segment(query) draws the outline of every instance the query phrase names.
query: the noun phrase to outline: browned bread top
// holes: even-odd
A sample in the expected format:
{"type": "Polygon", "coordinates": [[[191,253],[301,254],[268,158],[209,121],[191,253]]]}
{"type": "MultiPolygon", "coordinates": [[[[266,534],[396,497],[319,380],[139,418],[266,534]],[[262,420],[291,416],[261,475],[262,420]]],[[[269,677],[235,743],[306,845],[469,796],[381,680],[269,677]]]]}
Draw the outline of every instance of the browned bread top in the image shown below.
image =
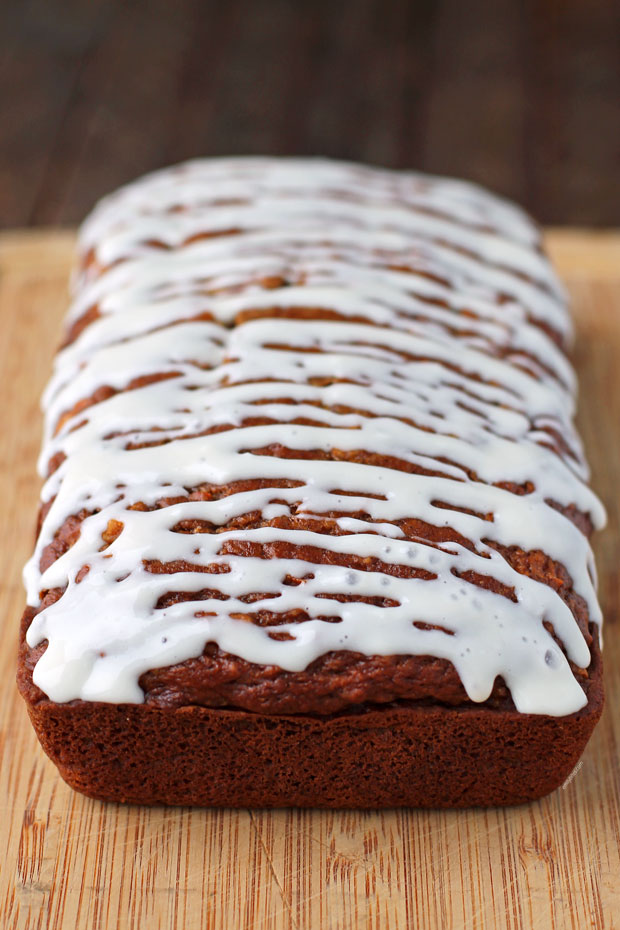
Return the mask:
{"type": "Polygon", "coordinates": [[[38,544],[29,566],[24,669],[35,671],[30,700],[142,702],[173,708],[189,704],[237,707],[259,712],[329,714],[359,705],[405,700],[488,705],[562,717],[585,706],[593,627],[600,622],[588,536],[603,520],[602,508],[585,483],[588,473],[573,425],[575,378],[564,353],[571,331],[562,291],[541,250],[537,228],[516,208],[468,184],[317,160],[233,159],[195,162],[148,177],[105,200],[85,224],[65,345],[46,395],[45,483],[38,544]]]}

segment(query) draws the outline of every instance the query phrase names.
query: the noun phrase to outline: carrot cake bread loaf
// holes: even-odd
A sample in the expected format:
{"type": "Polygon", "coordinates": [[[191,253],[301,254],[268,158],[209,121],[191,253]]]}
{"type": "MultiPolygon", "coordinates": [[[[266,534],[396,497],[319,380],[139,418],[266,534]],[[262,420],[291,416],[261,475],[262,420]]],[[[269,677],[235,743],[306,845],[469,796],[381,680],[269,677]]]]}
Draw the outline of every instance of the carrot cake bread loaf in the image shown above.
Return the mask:
{"type": "Polygon", "coordinates": [[[81,229],[66,336],[44,399],[46,422],[40,469],[45,478],[35,552],[25,570],[28,605],[23,618],[18,681],[40,741],[68,783],[91,797],[133,802],[238,806],[450,806],[510,804],[538,797],[559,786],[575,765],[602,711],[599,612],[589,536],[605,522],[602,507],[587,485],[587,468],[574,426],[575,378],[566,356],[572,331],[564,293],[542,250],[539,230],[518,208],[469,183],[316,159],[233,158],[193,161],[143,178],[101,201],[81,229]]]}

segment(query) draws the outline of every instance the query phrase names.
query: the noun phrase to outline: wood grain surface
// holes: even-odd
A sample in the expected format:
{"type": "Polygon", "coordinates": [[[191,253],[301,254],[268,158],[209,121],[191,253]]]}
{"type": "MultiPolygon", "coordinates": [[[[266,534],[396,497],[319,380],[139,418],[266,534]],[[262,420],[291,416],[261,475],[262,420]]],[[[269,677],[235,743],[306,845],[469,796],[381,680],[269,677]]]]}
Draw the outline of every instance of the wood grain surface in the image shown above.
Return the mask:
{"type": "Polygon", "coordinates": [[[38,482],[33,471],[41,434],[37,400],[47,376],[66,304],[66,283],[73,241],[71,232],[6,233],[0,240],[0,315],[2,522],[2,630],[0,714],[2,757],[0,777],[0,928],[87,930],[290,930],[411,930],[509,928],[513,930],[613,929],[620,926],[620,665],[619,608],[620,344],[620,234],[565,231],[548,234],[550,249],[572,293],[578,332],[575,359],[581,383],[580,425],[593,468],[593,482],[609,508],[610,528],[596,540],[602,601],[607,620],[605,643],[607,707],[578,771],[551,797],[521,808],[443,812],[399,810],[385,812],[247,811],[124,807],[85,799],[68,789],[40,750],[14,685],[15,644],[23,597],[19,571],[31,548],[38,482]]]}

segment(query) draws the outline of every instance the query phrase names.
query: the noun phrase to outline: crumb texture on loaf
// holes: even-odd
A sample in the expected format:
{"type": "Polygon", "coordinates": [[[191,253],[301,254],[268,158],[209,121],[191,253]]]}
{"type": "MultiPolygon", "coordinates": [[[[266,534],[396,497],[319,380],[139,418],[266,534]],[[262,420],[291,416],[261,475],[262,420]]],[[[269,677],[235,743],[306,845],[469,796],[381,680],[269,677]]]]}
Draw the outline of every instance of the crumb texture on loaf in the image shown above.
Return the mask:
{"type": "Polygon", "coordinates": [[[46,432],[39,466],[45,477],[38,542],[25,572],[28,594],[27,641],[35,686],[54,702],[83,701],[221,705],[271,712],[329,713],[367,702],[432,699],[449,704],[509,700],[520,712],[564,716],[585,706],[593,625],[601,622],[589,534],[604,521],[602,507],[587,485],[587,468],[573,424],[576,380],[565,353],[571,334],[564,294],[542,250],[538,229],[519,209],[470,184],[320,160],[243,158],[192,162],[148,176],[103,200],[82,228],[67,337],[45,396],[46,432]]]}

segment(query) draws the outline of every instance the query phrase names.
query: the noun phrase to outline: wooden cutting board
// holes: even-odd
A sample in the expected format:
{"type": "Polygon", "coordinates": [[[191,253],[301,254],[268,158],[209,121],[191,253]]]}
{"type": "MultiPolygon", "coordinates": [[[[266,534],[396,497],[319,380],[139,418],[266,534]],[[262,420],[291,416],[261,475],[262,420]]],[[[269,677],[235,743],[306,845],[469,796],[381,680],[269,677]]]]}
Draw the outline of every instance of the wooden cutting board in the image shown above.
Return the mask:
{"type": "Polygon", "coordinates": [[[199,930],[353,930],[532,928],[615,928],[620,926],[620,635],[618,620],[620,563],[618,548],[620,456],[620,234],[565,231],[549,232],[549,248],[573,296],[578,335],[575,356],[581,387],[580,425],[593,468],[593,482],[609,508],[610,527],[596,542],[602,599],[607,622],[605,645],[607,708],[578,770],[565,786],[541,802],[519,808],[444,812],[405,810],[373,813],[284,810],[270,812],[126,807],[87,800],[65,786],[38,746],[13,682],[17,625],[23,603],[20,570],[31,549],[38,484],[34,471],[40,436],[38,401],[60,333],[73,240],[71,232],[13,232],[0,237],[0,336],[2,484],[2,631],[0,715],[2,740],[0,850],[0,928],[199,930]]]}

